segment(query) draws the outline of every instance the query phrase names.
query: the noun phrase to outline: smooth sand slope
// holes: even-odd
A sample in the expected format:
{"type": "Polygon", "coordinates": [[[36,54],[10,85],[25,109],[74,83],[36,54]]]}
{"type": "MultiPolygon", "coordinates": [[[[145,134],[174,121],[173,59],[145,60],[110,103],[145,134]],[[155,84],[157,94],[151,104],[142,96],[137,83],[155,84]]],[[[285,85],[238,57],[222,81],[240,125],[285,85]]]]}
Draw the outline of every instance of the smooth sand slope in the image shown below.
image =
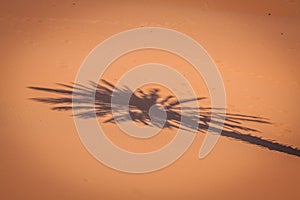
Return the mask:
{"type": "MultiPolygon", "coordinates": [[[[0,7],[1,47],[0,89],[1,87],[0,192],[0,199],[299,199],[300,163],[299,155],[300,141],[299,109],[300,95],[299,69],[300,61],[300,2],[284,0],[242,1],[230,0],[221,2],[214,1],[41,1],[3,2],[0,7]],[[100,84],[99,97],[96,102],[99,106],[98,120],[110,139],[121,148],[136,152],[146,152],[155,150],[163,146],[175,136],[180,118],[175,108],[176,97],[169,101],[168,97],[173,92],[159,85],[147,85],[141,88],[144,94],[137,92],[131,103],[136,123],[142,126],[150,120],[144,114],[152,102],[165,102],[169,107],[168,125],[156,136],[147,140],[138,140],[124,134],[111,119],[109,101],[112,87],[123,74],[137,65],[149,62],[161,63],[172,67],[184,75],[192,86],[199,100],[202,111],[200,115],[199,133],[191,147],[180,159],[170,166],[154,173],[136,175],[119,172],[104,166],[91,156],[81,143],[77,133],[72,116],[70,100],[74,80],[83,60],[94,47],[112,35],[128,29],[148,26],[155,26],[174,29],[188,35],[199,42],[208,52],[218,67],[223,78],[226,90],[228,115],[224,130],[216,146],[209,156],[202,160],[198,160],[198,152],[204,138],[210,116],[210,103],[209,94],[201,77],[196,74],[192,66],[181,58],[167,52],[154,50],[144,50],[133,52],[121,57],[112,64],[102,77],[106,82],[94,83],[100,84]]],[[[84,108],[80,117],[89,117],[90,109],[84,108]]],[[[88,92],[92,85],[82,91],[88,92]]]]}

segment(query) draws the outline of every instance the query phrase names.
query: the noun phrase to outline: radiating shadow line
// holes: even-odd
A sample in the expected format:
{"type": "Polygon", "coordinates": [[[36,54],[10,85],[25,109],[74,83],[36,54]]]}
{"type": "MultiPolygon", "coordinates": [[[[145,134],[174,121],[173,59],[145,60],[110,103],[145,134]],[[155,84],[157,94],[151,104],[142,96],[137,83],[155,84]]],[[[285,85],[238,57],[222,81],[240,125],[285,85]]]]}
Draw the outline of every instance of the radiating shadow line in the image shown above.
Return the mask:
{"type": "MultiPolygon", "coordinates": [[[[114,119],[118,118],[118,121],[125,121],[132,120],[147,125],[151,125],[151,120],[149,114],[150,107],[155,104],[161,104],[164,108],[167,114],[167,118],[163,128],[183,128],[181,129],[192,128],[192,123],[187,123],[181,122],[183,117],[189,118],[189,121],[193,122],[197,121],[198,125],[198,131],[205,133],[209,126],[217,133],[220,129],[221,121],[219,121],[223,116],[221,112],[222,108],[200,107],[200,114],[196,108],[185,106],[185,102],[196,101],[200,101],[207,98],[203,97],[190,99],[184,99],[179,102],[174,96],[169,96],[163,99],[159,93],[159,88],[152,88],[145,91],[139,89],[134,93],[127,87],[117,88],[112,84],[105,80],[101,80],[101,85],[91,82],[88,86],[76,84],[67,84],[57,83],[60,89],[41,87],[27,87],[30,89],[61,95],[61,97],[49,97],[31,98],[31,100],[54,105],[51,110],[65,111],[75,109],[81,112],[74,117],[87,118],[94,117],[95,113],[97,117],[110,117],[103,122],[106,123],[115,123],[114,119]],[[126,112],[125,114],[127,103],[120,101],[116,107],[117,116],[112,117],[111,108],[111,98],[114,90],[119,97],[126,96],[132,93],[129,103],[130,112],[129,110],[130,118],[126,112]],[[94,101],[95,105],[92,105],[93,100],[90,95],[96,90],[94,101]],[[186,109],[188,114],[182,115],[180,110],[186,109]],[[72,94],[73,96],[73,108],[72,105],[72,94]]],[[[243,122],[250,122],[262,124],[271,124],[267,118],[236,113],[227,113],[224,125],[222,128],[221,136],[223,136],[271,150],[300,157],[300,149],[290,146],[249,134],[240,133],[241,131],[252,132],[260,132],[254,128],[243,126],[243,122]]]]}

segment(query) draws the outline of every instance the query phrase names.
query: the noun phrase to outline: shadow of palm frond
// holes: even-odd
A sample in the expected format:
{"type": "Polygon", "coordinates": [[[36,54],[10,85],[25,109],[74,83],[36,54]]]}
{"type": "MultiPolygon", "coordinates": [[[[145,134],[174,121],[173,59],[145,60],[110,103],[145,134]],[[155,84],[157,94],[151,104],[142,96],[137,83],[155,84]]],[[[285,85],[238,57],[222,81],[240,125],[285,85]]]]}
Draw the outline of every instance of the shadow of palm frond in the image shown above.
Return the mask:
{"type": "Polygon", "coordinates": [[[183,118],[188,118],[190,122],[197,122],[198,126],[197,131],[205,133],[209,126],[216,132],[221,132],[221,136],[227,137],[274,151],[280,152],[300,157],[300,150],[297,148],[253,135],[249,132],[260,132],[254,128],[245,126],[242,122],[250,122],[262,124],[271,124],[268,119],[261,117],[254,116],[235,113],[228,113],[224,116],[220,108],[200,107],[200,111],[196,108],[185,106],[185,103],[192,101],[202,101],[206,97],[188,99],[184,99],[179,102],[175,97],[171,95],[163,98],[159,93],[161,91],[157,88],[152,88],[145,90],[138,89],[135,93],[127,87],[117,88],[112,84],[105,80],[101,80],[101,85],[91,82],[88,86],[76,84],[57,84],[60,88],[29,87],[27,88],[59,95],[58,97],[52,97],[30,98],[32,100],[53,105],[51,110],[65,111],[74,109],[78,111],[75,117],[84,118],[90,118],[96,116],[101,118],[105,118],[104,123],[115,123],[116,118],[120,122],[130,120],[141,123],[145,125],[157,125],[150,119],[149,110],[153,105],[158,104],[162,106],[166,113],[166,120],[162,128],[178,128],[185,129],[192,128],[192,124],[181,120],[183,118]],[[129,103],[119,101],[114,109],[118,115],[112,115],[112,106],[111,102],[113,92],[120,97],[124,96],[131,95],[129,103]],[[225,121],[222,127],[221,119],[225,117],[225,121]],[[181,110],[185,110],[187,114],[182,115],[181,110]],[[129,105],[129,116],[127,111],[129,105]],[[248,132],[246,134],[241,132],[248,132]],[[91,97],[95,94],[94,98],[91,97]]]}

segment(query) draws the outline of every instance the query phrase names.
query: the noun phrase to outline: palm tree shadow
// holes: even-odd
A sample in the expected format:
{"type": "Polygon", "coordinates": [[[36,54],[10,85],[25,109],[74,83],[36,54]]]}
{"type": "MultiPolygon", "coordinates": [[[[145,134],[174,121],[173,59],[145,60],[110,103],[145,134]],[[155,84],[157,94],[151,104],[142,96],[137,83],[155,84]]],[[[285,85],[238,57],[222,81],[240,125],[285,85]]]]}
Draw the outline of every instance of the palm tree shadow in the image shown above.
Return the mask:
{"type": "Polygon", "coordinates": [[[101,84],[97,84],[91,81],[88,86],[77,84],[56,84],[61,88],[29,87],[29,89],[41,91],[59,95],[58,97],[52,97],[30,98],[32,100],[53,105],[51,110],[65,111],[74,109],[77,111],[75,117],[84,118],[90,118],[96,116],[104,119],[104,123],[115,123],[116,119],[119,122],[131,120],[144,125],[153,126],[160,126],[160,123],[154,123],[162,120],[158,117],[156,120],[150,119],[149,110],[153,105],[158,104],[162,106],[166,113],[166,119],[162,128],[172,129],[173,128],[188,129],[193,128],[192,124],[197,123],[197,131],[205,133],[210,126],[212,131],[221,132],[221,136],[227,137],[263,148],[300,157],[300,150],[291,146],[279,143],[272,140],[264,139],[260,137],[252,135],[249,132],[260,132],[254,128],[243,125],[243,122],[250,122],[262,124],[271,124],[268,119],[261,117],[232,113],[228,113],[224,116],[221,108],[200,107],[200,115],[197,108],[185,106],[185,103],[193,101],[202,101],[205,97],[190,99],[186,99],[179,101],[173,96],[161,97],[159,88],[151,88],[147,90],[138,89],[135,93],[126,87],[118,88],[112,84],[105,80],[101,80],[101,84]],[[118,115],[112,115],[112,105],[111,101],[113,92],[120,97],[131,95],[129,104],[123,101],[116,102],[114,109],[118,115]],[[217,126],[221,124],[221,120],[226,117],[223,127],[217,126]],[[181,110],[185,110],[187,114],[182,115],[181,110]],[[186,122],[181,120],[184,118],[190,119],[186,122]],[[129,112],[124,112],[129,105],[129,112]],[[241,132],[248,132],[247,135],[241,132]]]}

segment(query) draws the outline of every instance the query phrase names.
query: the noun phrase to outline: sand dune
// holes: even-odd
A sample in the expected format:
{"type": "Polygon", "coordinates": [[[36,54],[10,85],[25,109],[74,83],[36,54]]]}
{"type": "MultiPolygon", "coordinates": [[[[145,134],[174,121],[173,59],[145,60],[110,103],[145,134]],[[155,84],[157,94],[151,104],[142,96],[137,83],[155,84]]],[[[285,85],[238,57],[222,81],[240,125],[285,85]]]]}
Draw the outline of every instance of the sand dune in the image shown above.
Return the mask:
{"type": "MultiPolygon", "coordinates": [[[[262,1],[154,1],[38,1],[8,2],[2,3],[0,19],[1,27],[1,106],[1,179],[0,195],[2,199],[253,199],[298,199],[300,195],[298,184],[300,179],[299,166],[300,131],[298,105],[300,101],[299,63],[300,43],[300,2],[284,0],[262,1]],[[112,88],[123,74],[137,65],[150,62],[162,63],[171,66],[183,75],[190,83],[199,99],[189,99],[199,103],[202,112],[192,114],[189,118],[200,119],[198,133],[193,143],[186,153],[173,164],[159,171],[139,175],[120,172],[107,167],[92,157],[82,144],[76,130],[71,111],[72,91],[77,73],[83,61],[92,49],[101,42],[111,36],[125,30],[148,26],[163,27],[173,29],[188,35],[201,44],[207,51],[215,62],[223,78],[227,97],[227,116],[221,137],[212,152],[206,158],[199,160],[197,156],[210,120],[211,108],[210,96],[203,80],[188,62],[177,56],[167,52],[155,50],[140,50],[125,55],[115,60],[101,78],[107,82],[94,83],[81,90],[88,92],[91,87],[99,87],[96,98],[97,111],[97,119],[111,141],[122,148],[136,152],[148,152],[162,147],[175,136],[180,120],[179,109],[194,109],[178,107],[176,98],[167,98],[174,93],[167,88],[157,85],[145,85],[131,100],[131,116],[139,126],[146,126],[149,122],[148,110],[150,105],[158,102],[166,105],[168,115],[166,124],[159,134],[147,140],[139,140],[122,133],[112,118],[109,103],[112,88]]],[[[82,112],[78,117],[90,117],[91,106],[83,93],[76,105],[82,112]]],[[[129,119],[121,115],[119,117],[125,121],[129,119]]],[[[190,124],[183,124],[187,129],[190,124]]]]}

